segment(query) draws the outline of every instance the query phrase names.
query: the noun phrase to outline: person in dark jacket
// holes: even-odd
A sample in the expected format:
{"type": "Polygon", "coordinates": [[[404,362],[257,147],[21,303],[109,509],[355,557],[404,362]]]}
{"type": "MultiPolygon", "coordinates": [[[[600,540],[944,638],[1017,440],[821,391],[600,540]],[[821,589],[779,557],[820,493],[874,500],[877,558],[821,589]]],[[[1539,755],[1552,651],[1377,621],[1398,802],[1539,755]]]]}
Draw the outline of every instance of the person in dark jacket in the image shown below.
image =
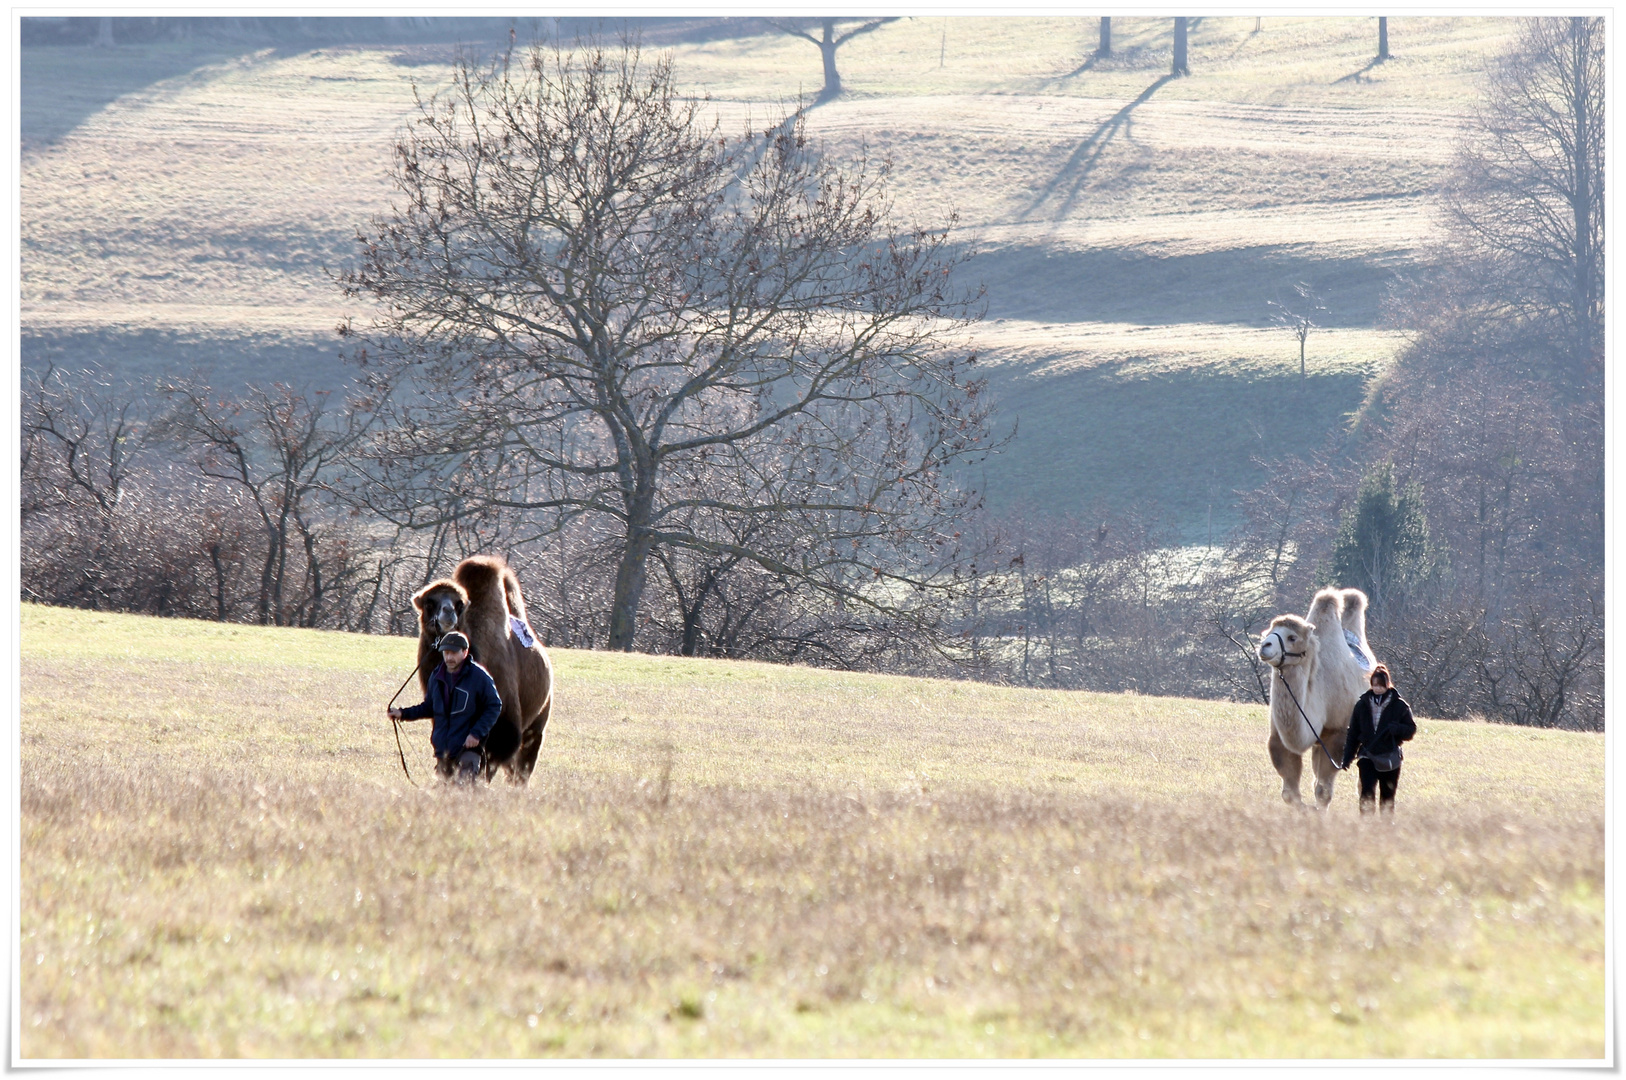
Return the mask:
{"type": "Polygon", "coordinates": [[[1366,815],[1374,810],[1374,789],[1379,793],[1379,809],[1392,814],[1403,755],[1399,744],[1413,738],[1417,729],[1410,708],[1393,687],[1389,671],[1385,665],[1378,664],[1370,676],[1370,690],[1360,697],[1354,707],[1344,747],[1342,767],[1347,769],[1352,761],[1358,762],[1360,787],[1360,812],[1366,815]]]}
{"type": "Polygon", "coordinates": [[[488,671],[470,658],[468,638],[454,631],[445,635],[439,646],[443,660],[429,677],[424,703],[406,708],[390,708],[389,713],[393,719],[412,720],[433,717],[431,741],[437,760],[437,769],[444,778],[455,776],[459,783],[470,782],[479,775],[483,762],[482,745],[500,715],[502,702],[499,693],[488,671]]]}

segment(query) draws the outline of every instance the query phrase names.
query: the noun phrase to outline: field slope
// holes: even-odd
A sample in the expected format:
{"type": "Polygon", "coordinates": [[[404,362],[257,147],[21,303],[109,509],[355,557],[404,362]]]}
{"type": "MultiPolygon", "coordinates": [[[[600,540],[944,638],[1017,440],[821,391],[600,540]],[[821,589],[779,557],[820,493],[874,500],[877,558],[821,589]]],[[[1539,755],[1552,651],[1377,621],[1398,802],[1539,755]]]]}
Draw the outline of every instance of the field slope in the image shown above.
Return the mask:
{"type": "Polygon", "coordinates": [[[1284,808],[1265,756],[1263,710],[1237,704],[1026,690],[759,665],[561,651],[559,702],[537,775],[527,789],[448,790],[426,781],[424,728],[408,728],[417,790],[402,777],[382,706],[411,663],[412,643],[396,639],[22,608],[20,1055],[26,1059],[101,1057],[911,1056],[1600,1058],[1605,1054],[1603,737],[1425,720],[1408,753],[1397,821],[1360,821],[1346,781],[1326,815],[1284,808]]]}
{"type": "MultiPolygon", "coordinates": [[[[978,335],[1006,429],[1020,434],[976,476],[997,511],[1023,504],[1061,513],[1130,505],[1193,529],[1211,510],[1223,522],[1235,491],[1259,478],[1253,461],[1316,449],[1340,431],[1400,342],[1382,323],[1380,304],[1396,274],[1418,272],[1434,234],[1433,196],[1488,59],[1506,47],[1511,19],[1391,18],[1392,60],[1375,65],[1373,18],[1193,18],[1190,78],[1168,78],[1171,19],[1115,18],[1115,57],[1094,60],[1096,18],[907,18],[852,41],[840,53],[845,95],[809,110],[809,128],[834,155],[891,159],[899,211],[931,221],[952,207],[961,215],[956,239],[974,250],[967,281],[987,284],[988,318],[978,335]],[[1318,287],[1329,311],[1310,341],[1307,379],[1299,379],[1296,342],[1269,327],[1267,303],[1301,280],[1318,287]]],[[[412,85],[428,92],[446,83],[454,47],[446,45],[257,49],[158,44],[104,50],[35,46],[22,50],[22,302],[25,363],[101,361],[134,373],[203,367],[225,385],[266,375],[333,386],[345,378],[332,329],[344,310],[329,273],[353,257],[355,228],[388,206],[391,142],[412,111],[412,85]]],[[[819,87],[818,51],[755,20],[728,20],[702,32],[651,31],[651,45],[671,50],[681,84],[711,99],[728,124],[810,97],[819,87]]]]}

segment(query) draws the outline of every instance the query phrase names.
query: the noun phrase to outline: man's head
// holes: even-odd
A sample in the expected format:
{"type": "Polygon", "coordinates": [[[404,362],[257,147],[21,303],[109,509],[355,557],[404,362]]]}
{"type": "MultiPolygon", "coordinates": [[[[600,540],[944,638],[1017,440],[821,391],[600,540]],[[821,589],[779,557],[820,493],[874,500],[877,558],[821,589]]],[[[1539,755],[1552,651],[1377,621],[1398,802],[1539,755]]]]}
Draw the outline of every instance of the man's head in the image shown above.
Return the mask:
{"type": "Polygon", "coordinates": [[[1389,671],[1385,665],[1379,664],[1373,670],[1370,677],[1370,685],[1373,692],[1381,695],[1391,687],[1392,683],[1389,671]]]}
{"type": "Polygon", "coordinates": [[[469,641],[462,633],[454,631],[444,635],[439,644],[439,648],[448,671],[457,671],[468,657],[469,651],[469,641]]]}

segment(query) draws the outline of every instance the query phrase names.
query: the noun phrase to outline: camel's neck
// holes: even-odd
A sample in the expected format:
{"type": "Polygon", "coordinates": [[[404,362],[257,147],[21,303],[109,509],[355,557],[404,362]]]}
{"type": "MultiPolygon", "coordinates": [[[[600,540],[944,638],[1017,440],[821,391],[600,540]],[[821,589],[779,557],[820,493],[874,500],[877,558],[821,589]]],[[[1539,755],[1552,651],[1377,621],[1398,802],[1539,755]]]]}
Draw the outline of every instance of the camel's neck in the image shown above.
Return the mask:
{"type": "Polygon", "coordinates": [[[1304,662],[1290,666],[1285,669],[1272,667],[1270,704],[1273,720],[1282,720],[1277,729],[1284,731],[1294,730],[1301,721],[1299,714],[1300,706],[1304,703],[1309,680],[1310,658],[1306,657],[1304,662]]]}

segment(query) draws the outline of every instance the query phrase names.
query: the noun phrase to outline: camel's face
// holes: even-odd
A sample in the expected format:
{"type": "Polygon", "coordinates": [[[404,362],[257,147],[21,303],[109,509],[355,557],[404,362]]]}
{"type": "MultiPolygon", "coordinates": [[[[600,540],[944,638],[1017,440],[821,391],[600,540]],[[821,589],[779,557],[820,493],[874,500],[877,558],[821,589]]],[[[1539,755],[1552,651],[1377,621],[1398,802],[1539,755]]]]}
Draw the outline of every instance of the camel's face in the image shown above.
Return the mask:
{"type": "Polygon", "coordinates": [[[1270,665],[1280,668],[1303,662],[1310,644],[1309,638],[1314,626],[1294,616],[1282,616],[1273,621],[1262,639],[1258,652],[1259,658],[1270,665]]]}
{"type": "Polygon", "coordinates": [[[460,596],[454,590],[435,588],[415,598],[424,631],[437,638],[455,629],[464,606],[460,596]]]}

